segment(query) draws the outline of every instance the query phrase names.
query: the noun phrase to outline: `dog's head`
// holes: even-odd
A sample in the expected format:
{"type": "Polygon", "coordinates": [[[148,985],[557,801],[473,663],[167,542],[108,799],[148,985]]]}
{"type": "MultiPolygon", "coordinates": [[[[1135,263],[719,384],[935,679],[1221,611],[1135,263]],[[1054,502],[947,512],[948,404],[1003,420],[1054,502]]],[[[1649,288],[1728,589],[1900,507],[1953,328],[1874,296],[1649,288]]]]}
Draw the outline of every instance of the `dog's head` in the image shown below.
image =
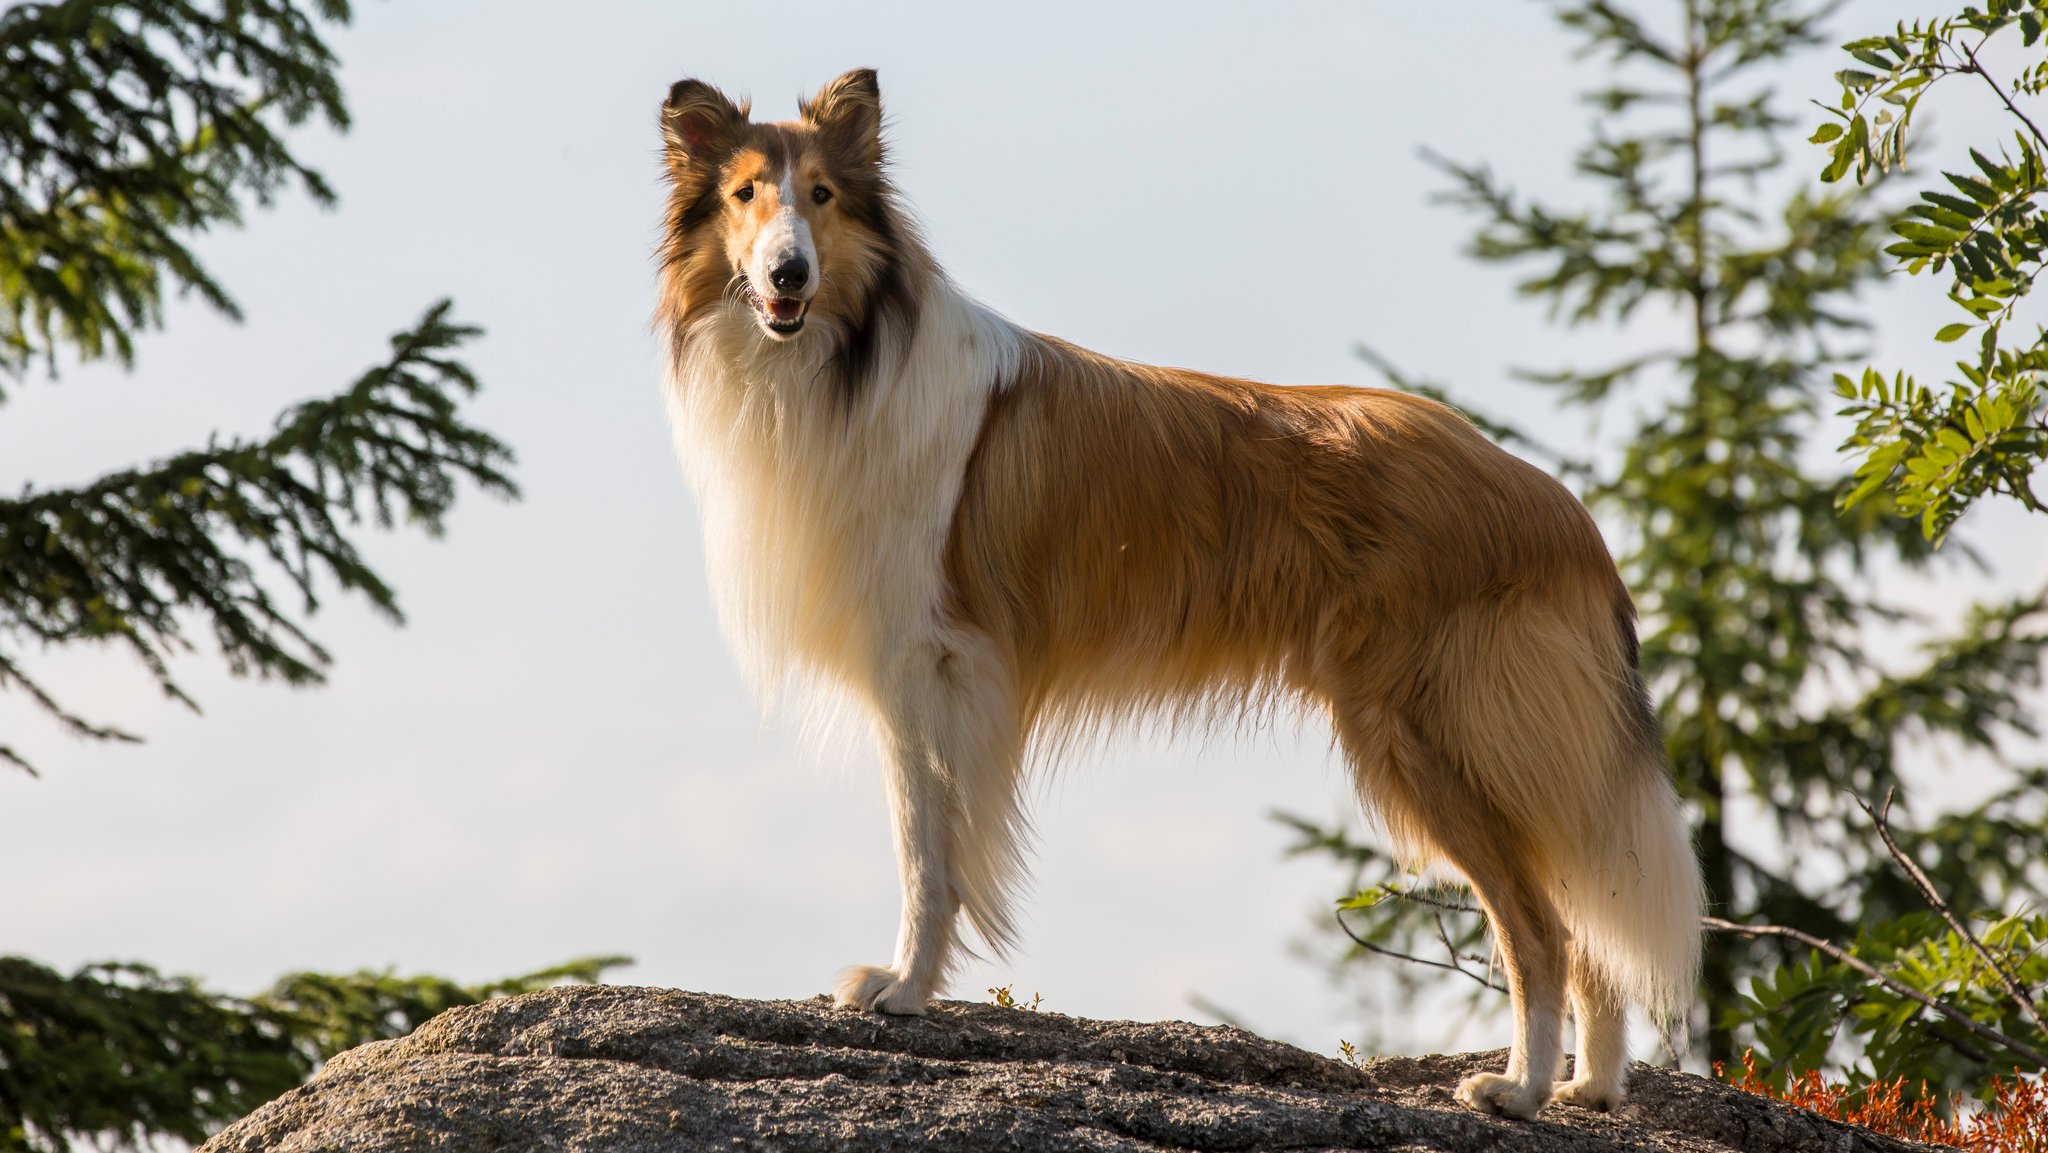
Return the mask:
{"type": "Polygon", "coordinates": [[[701,81],[685,80],[673,85],[661,114],[670,189],[663,253],[671,318],[683,324],[711,309],[743,309],[769,338],[779,342],[803,339],[807,329],[833,328],[846,346],[874,327],[877,301],[903,293],[898,238],[902,226],[884,170],[881,103],[874,70],[847,72],[801,103],[797,121],[763,124],[750,123],[747,109],[701,81]]]}

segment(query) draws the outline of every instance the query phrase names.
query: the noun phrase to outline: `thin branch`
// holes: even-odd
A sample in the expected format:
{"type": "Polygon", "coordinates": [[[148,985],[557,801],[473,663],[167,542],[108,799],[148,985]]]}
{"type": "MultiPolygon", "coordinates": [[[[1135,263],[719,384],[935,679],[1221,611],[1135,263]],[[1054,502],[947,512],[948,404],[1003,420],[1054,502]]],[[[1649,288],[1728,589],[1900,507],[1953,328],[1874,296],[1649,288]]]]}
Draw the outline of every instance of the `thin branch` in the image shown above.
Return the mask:
{"type": "Polygon", "coordinates": [[[2048,1028],[2027,993],[1977,936],[1962,923],[1950,906],[1937,892],[1920,866],[1896,844],[1888,825],[1888,813],[1896,790],[1888,790],[1881,810],[1874,810],[1858,797],[1857,803],[1870,817],[1880,838],[1890,854],[1914,883],[1923,897],[1944,919],[1955,933],[1969,944],[1996,976],[2010,999],[2018,1006],[2023,1016],[2040,1032],[2048,1035],[2048,1028]]]}
{"type": "Polygon", "coordinates": [[[1476,973],[1463,967],[1459,962],[1460,955],[1453,951],[1451,962],[1446,963],[1404,953],[1363,939],[1352,931],[1342,917],[1342,910],[1336,910],[1333,915],[1342,932],[1357,945],[1374,953],[1417,964],[1453,971],[1497,992],[1505,993],[1510,992],[1507,988],[1496,983],[1488,976],[1476,973]]]}
{"type": "Polygon", "coordinates": [[[1983,1024],[1954,1008],[1900,982],[1831,942],[1790,927],[1770,924],[1743,924],[1707,916],[1701,918],[1702,926],[1711,931],[1733,933],[1748,937],[1772,936],[1796,941],[1850,967],[1893,992],[1935,1011],[1958,1025],[2023,1057],[2040,1067],[2048,1068],[2048,1055],[2021,1041],[1983,1024]]]}
{"type": "Polygon", "coordinates": [[[1476,906],[1456,901],[1421,894],[1387,885],[1382,887],[1390,894],[1400,899],[1449,911],[1468,913],[1483,913],[1484,911],[1476,906]]]}
{"type": "Polygon", "coordinates": [[[1436,913],[1433,918],[1439,940],[1450,957],[1455,961],[1468,962],[1486,965],[1486,976],[1490,982],[1494,972],[1494,957],[1491,953],[1485,957],[1460,952],[1450,938],[1441,913],[1436,913]]]}
{"type": "MultiPolygon", "coordinates": [[[[1992,89],[2007,109],[2027,127],[2034,137],[2044,148],[2048,148],[2048,139],[2027,115],[2020,111],[2001,86],[1978,62],[1975,48],[1964,47],[1963,51],[1970,64],[1963,70],[1978,74],[1992,89]]],[[[1976,47],[1980,49],[1992,34],[1987,33],[1983,40],[1976,47]]]]}

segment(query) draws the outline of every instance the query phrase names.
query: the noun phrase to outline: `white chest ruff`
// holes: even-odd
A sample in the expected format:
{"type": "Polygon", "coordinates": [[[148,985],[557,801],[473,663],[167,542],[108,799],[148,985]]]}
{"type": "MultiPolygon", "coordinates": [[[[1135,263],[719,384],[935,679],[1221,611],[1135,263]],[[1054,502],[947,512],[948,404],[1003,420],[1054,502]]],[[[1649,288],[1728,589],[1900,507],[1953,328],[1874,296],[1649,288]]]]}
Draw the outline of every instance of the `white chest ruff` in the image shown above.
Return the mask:
{"type": "Polygon", "coordinates": [[[901,358],[889,358],[850,401],[833,385],[816,342],[772,343],[747,318],[722,313],[700,321],[669,379],[668,402],[677,444],[703,518],[708,575],[723,630],[757,692],[771,704],[787,684],[821,677],[849,688],[870,684],[906,650],[931,643],[945,627],[943,553],[965,473],[992,389],[1008,374],[1018,352],[1018,332],[1007,323],[939,282],[923,301],[917,335],[901,358]]]}

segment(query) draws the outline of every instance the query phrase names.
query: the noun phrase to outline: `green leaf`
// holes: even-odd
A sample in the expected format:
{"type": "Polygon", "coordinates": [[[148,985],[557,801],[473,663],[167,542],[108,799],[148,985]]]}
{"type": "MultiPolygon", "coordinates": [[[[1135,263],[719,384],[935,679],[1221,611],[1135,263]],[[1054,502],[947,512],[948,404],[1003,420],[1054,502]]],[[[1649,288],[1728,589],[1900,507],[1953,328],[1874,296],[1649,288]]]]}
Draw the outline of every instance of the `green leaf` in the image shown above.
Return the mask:
{"type": "Polygon", "coordinates": [[[1834,140],[1843,135],[1843,126],[1839,123],[1831,122],[1821,124],[1809,138],[1809,142],[1819,144],[1834,140]]]}
{"type": "Polygon", "coordinates": [[[1988,184],[1963,174],[1944,172],[1943,176],[1954,186],[1979,204],[1986,207],[1996,205],[2002,198],[1997,191],[1988,184]]]}
{"type": "Polygon", "coordinates": [[[1993,188],[2002,193],[2008,193],[2015,190],[2016,186],[2013,175],[2007,167],[2001,164],[1995,163],[1974,148],[1969,150],[1970,157],[1993,188]]]}
{"type": "Polygon", "coordinates": [[[1973,200],[1967,200],[1936,191],[1924,191],[1920,194],[1922,199],[1956,214],[1964,220],[1972,222],[1983,217],[1983,207],[1973,200]]]}
{"type": "Polygon", "coordinates": [[[1969,332],[1975,326],[1965,323],[1952,323],[1941,328],[1935,335],[1935,340],[1946,343],[1956,341],[1969,332]]]}
{"type": "Polygon", "coordinates": [[[1952,230],[1959,236],[1968,230],[1972,225],[1974,219],[1938,206],[1922,204],[1914,206],[1907,211],[1912,215],[1917,216],[1940,228],[1952,230]]]}
{"type": "Polygon", "coordinates": [[[1962,233],[1956,230],[1939,227],[1910,220],[1900,220],[1891,227],[1893,232],[1911,242],[1932,249],[1945,249],[1953,246],[1962,239],[1962,233]]]}

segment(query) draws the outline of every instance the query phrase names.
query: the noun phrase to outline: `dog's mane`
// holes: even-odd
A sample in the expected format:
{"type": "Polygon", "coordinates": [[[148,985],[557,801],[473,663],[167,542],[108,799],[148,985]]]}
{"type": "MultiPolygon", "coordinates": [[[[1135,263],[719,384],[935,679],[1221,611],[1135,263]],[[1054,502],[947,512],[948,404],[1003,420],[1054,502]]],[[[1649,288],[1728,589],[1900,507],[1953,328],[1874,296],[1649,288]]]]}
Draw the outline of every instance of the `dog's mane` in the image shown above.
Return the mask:
{"type": "Polygon", "coordinates": [[[837,349],[826,368],[831,384],[843,407],[850,409],[888,364],[902,364],[914,343],[921,312],[920,278],[929,275],[931,262],[920,236],[897,200],[893,188],[883,176],[878,193],[881,200],[870,217],[857,207],[854,214],[880,239],[882,260],[861,296],[861,307],[856,319],[835,334],[837,349]],[[912,254],[922,269],[912,272],[912,254]]]}

